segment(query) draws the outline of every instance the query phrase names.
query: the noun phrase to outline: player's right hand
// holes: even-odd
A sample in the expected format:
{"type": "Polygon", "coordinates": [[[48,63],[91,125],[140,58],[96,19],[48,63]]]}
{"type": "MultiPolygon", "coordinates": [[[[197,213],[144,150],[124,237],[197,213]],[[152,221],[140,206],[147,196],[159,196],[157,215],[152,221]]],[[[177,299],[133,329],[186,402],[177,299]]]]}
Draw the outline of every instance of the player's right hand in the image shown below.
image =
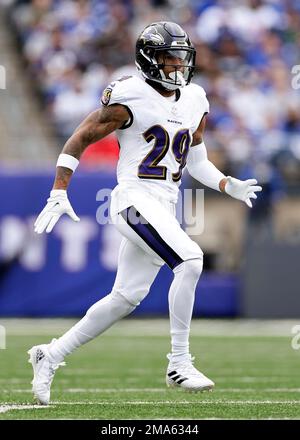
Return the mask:
{"type": "Polygon", "coordinates": [[[66,190],[53,190],[50,192],[50,196],[47,200],[47,204],[37,218],[34,224],[34,229],[36,233],[41,234],[46,230],[47,233],[50,233],[55,225],[59,219],[63,214],[68,214],[71,218],[73,220],[77,222],[81,220],[75,213],[68,199],[66,190]]]}

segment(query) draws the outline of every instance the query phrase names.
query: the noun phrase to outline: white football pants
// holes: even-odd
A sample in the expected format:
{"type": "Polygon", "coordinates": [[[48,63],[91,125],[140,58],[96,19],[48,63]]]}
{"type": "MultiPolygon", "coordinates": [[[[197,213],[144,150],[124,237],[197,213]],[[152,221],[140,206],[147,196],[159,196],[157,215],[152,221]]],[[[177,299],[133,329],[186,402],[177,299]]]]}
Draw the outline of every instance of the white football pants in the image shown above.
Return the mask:
{"type": "Polygon", "coordinates": [[[174,278],[169,291],[169,307],[171,340],[173,361],[179,360],[189,353],[189,336],[196,284],[201,274],[203,265],[203,253],[197,244],[184,232],[175,216],[175,205],[171,202],[167,202],[142,191],[134,189],[130,190],[124,189],[119,185],[112,193],[111,210],[112,221],[123,236],[119,252],[118,269],[114,285],[110,294],[93,305],[87,312],[84,318],[73,327],[64,335],[51,345],[49,353],[58,361],[78,347],[99,335],[117,321],[132,312],[147,295],[152,284],[162,265],[166,263],[174,271],[174,278]]]}

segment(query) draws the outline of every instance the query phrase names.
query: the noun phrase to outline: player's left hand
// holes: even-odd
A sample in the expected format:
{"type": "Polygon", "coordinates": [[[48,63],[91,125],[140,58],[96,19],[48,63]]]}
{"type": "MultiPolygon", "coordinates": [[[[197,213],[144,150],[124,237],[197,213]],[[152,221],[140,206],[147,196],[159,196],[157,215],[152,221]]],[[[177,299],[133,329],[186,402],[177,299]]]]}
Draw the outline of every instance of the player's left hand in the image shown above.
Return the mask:
{"type": "Polygon", "coordinates": [[[249,179],[244,181],[228,176],[227,181],[224,188],[226,193],[232,197],[245,202],[251,209],[252,203],[250,199],[256,199],[257,197],[256,192],[262,191],[262,187],[257,185],[257,179],[249,179]]]}

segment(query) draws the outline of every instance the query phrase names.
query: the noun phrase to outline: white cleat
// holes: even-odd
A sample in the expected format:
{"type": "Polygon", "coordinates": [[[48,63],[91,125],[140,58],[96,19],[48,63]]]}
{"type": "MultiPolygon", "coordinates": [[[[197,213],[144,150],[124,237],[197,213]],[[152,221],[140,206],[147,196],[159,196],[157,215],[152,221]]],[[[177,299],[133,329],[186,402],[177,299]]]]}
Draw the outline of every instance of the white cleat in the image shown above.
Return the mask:
{"type": "Polygon", "coordinates": [[[188,391],[200,392],[205,391],[211,391],[215,385],[213,381],[212,381],[194,367],[193,362],[194,358],[192,358],[190,354],[184,361],[175,363],[176,362],[172,362],[172,357],[170,353],[166,356],[169,360],[169,364],[167,370],[166,379],[166,383],[168,387],[180,387],[188,391]]]}
{"type": "MultiPolygon", "coordinates": [[[[56,370],[61,366],[65,365],[65,362],[55,363],[50,357],[48,350],[48,344],[44,344],[42,345],[34,346],[27,352],[30,356],[28,362],[32,364],[34,375],[32,382],[32,389],[35,398],[39,404],[44,405],[48,405],[50,401],[50,390],[51,386],[54,376],[56,370]]],[[[51,343],[52,343],[56,340],[54,338],[51,343]]]]}

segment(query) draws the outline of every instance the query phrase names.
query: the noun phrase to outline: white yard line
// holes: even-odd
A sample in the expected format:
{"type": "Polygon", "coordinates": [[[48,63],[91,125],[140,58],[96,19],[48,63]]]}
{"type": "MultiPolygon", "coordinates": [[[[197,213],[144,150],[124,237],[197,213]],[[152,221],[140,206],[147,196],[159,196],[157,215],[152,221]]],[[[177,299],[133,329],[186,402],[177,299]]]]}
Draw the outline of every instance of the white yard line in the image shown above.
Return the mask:
{"type": "MultiPolygon", "coordinates": [[[[53,389],[52,392],[75,393],[98,393],[102,394],[109,393],[145,393],[143,392],[152,393],[167,392],[174,391],[162,386],[161,388],[69,388],[53,389]]],[[[215,388],[214,393],[256,393],[296,393],[300,393],[300,388],[263,388],[259,389],[247,388],[215,388]]],[[[23,388],[1,389],[1,393],[32,393],[32,390],[27,388],[21,389],[23,388]]]]}
{"type": "Polygon", "coordinates": [[[109,401],[95,402],[79,402],[55,401],[51,404],[56,405],[101,405],[99,406],[107,405],[111,406],[128,405],[166,405],[198,405],[213,405],[217,404],[230,405],[258,405],[262,404],[293,405],[300,405],[300,400],[260,400],[222,400],[210,400],[188,401],[184,400],[180,401],[173,400],[157,401],[136,401],[138,400],[113,402],[109,401]]]}
{"type": "Polygon", "coordinates": [[[232,400],[216,400],[186,401],[187,400],[179,401],[170,400],[160,401],[144,401],[128,400],[130,401],[113,402],[109,401],[95,402],[84,402],[54,401],[48,406],[22,404],[11,404],[5,403],[0,406],[0,413],[5,413],[9,411],[16,410],[44,409],[55,408],[62,405],[73,406],[109,406],[130,405],[134,406],[139,405],[149,406],[166,405],[184,405],[189,406],[212,405],[252,405],[300,405],[300,400],[284,400],[280,401],[266,400],[238,400],[240,401],[232,400]]]}
{"type": "Polygon", "coordinates": [[[263,392],[278,393],[282,392],[291,393],[300,393],[300,388],[263,388],[259,389],[245,388],[216,388],[216,390],[215,391],[224,393],[228,392],[230,393],[251,392],[255,393],[256,392],[263,392]]]}
{"type": "Polygon", "coordinates": [[[291,377],[292,376],[262,376],[258,377],[254,376],[244,376],[224,377],[220,377],[217,375],[215,375],[214,378],[217,383],[224,382],[229,383],[227,382],[232,382],[253,383],[257,383],[274,382],[278,383],[286,381],[290,381],[291,377]]]}
{"type": "MultiPolygon", "coordinates": [[[[241,405],[245,404],[250,405],[270,404],[285,405],[285,404],[292,405],[300,405],[300,400],[235,400],[220,399],[216,400],[199,400],[195,401],[179,400],[157,400],[153,401],[135,400],[127,400],[115,402],[109,401],[98,401],[94,402],[82,401],[54,401],[47,407],[52,407],[56,405],[101,405],[99,406],[108,405],[112,406],[125,405],[158,405],[162,404],[183,405],[209,405],[207,404],[213,405],[217,404],[230,405],[241,405]]],[[[44,408],[47,406],[37,405],[30,405],[26,404],[22,405],[15,405],[9,404],[5,402],[0,407],[0,409],[13,406],[18,407],[14,409],[42,408],[44,408]]]]}
{"type": "Polygon", "coordinates": [[[4,405],[0,405],[0,413],[5,413],[12,410],[20,410],[37,409],[42,409],[46,408],[45,406],[37,405],[19,405],[8,404],[4,405]]]}

